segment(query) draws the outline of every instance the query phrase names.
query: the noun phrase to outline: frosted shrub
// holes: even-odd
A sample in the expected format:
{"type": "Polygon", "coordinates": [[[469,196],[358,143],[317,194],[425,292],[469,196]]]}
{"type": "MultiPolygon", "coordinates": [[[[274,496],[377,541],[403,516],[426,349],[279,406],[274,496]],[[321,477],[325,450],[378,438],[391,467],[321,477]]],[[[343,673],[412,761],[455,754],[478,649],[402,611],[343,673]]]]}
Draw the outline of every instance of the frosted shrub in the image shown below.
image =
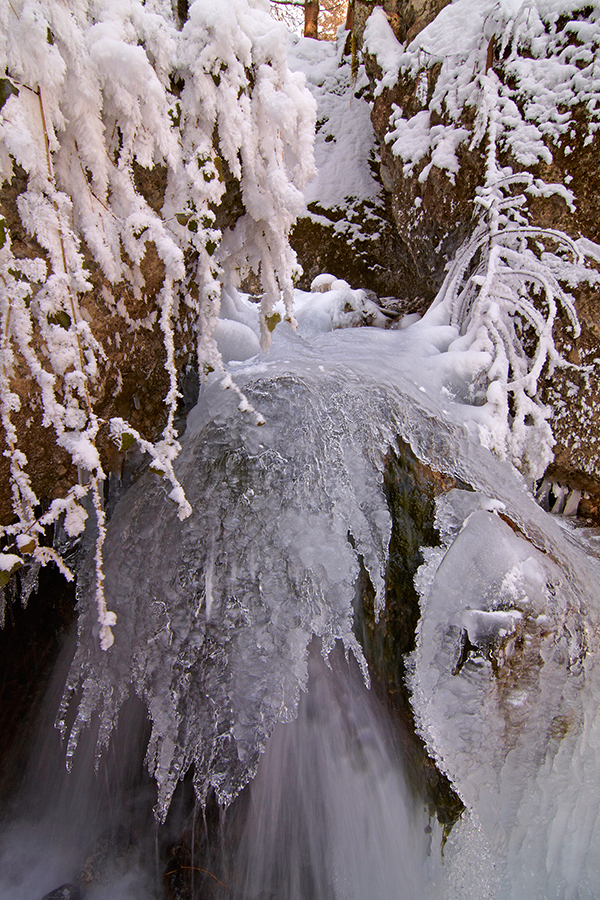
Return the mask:
{"type": "Polygon", "coordinates": [[[538,380],[543,371],[551,375],[555,366],[567,365],[556,348],[552,332],[558,315],[570,326],[575,337],[579,336],[579,325],[573,297],[566,288],[584,281],[599,283],[600,274],[587,266],[583,246],[561,231],[530,226],[527,211],[527,197],[564,193],[563,185],[547,185],[527,172],[514,172],[511,167],[498,164],[498,144],[503,132],[501,83],[493,71],[482,76],[482,103],[479,113],[479,127],[485,127],[487,137],[486,178],[475,199],[481,210],[479,225],[453,260],[433,308],[444,309],[449,323],[459,329],[461,336],[449,348],[487,354],[483,395],[474,400],[486,401],[495,421],[493,427],[481,427],[482,441],[503,457],[506,453],[528,477],[540,477],[552,458],[553,439],[547,412],[538,395],[538,380]]]}
{"type": "Polygon", "coordinates": [[[597,102],[600,89],[600,10],[561,0],[517,4],[455,0],[405,48],[397,42],[382,9],[376,9],[366,25],[365,45],[383,70],[377,92],[394,87],[399,73],[414,80],[418,111],[410,116],[394,103],[386,141],[402,162],[403,173],[425,183],[433,166],[445,171],[453,185],[461,168],[459,149],[481,150],[485,155],[485,178],[474,199],[479,211],[473,233],[451,263],[431,314],[457,327],[462,335],[450,350],[483,351],[488,366],[475,375],[474,400],[486,404],[494,423],[481,428],[483,442],[512,459],[528,477],[540,477],[551,458],[552,436],[547,414],[538,394],[538,378],[564,363],[556,349],[553,333],[558,315],[578,335],[577,315],[570,289],[583,281],[598,283],[598,272],[587,265],[585,255],[598,259],[598,248],[583,239],[575,241],[562,232],[532,226],[528,198],[558,196],[574,211],[575,196],[564,184],[550,184],[530,173],[535,166],[552,163],[552,150],[560,146],[567,155],[574,137],[589,145],[600,128],[600,108],[597,102]]]}
{"type": "Polygon", "coordinates": [[[40,565],[52,560],[71,576],[55,552],[41,545],[45,529],[62,517],[67,535],[76,536],[84,529],[90,500],[97,520],[96,581],[101,644],[110,647],[115,616],[105,607],[102,583],[102,545],[104,538],[102,487],[105,476],[96,441],[103,428],[121,448],[135,440],[166,480],[182,519],[191,511],[172,467],[179,450],[174,420],[178,397],[174,334],[182,318],[192,322],[199,367],[223,368],[212,335],[224,282],[234,282],[249,268],[260,274],[264,289],[261,312],[262,345],[269,345],[266,317],[282,294],[290,321],[296,262],[286,236],[303,204],[302,188],[313,172],[314,105],[301,80],[287,69],[284,34],[257,0],[196,0],[190,7],[188,20],[179,31],[169,3],[134,0],[13,0],[0,6],[0,64],[6,76],[0,80],[0,181],[9,182],[17,168],[26,174],[26,186],[17,199],[20,223],[40,248],[29,258],[15,258],[8,222],[0,219],[1,413],[10,465],[15,522],[1,529],[6,553],[0,557],[0,579],[27,561],[40,565]],[[86,247],[109,285],[126,282],[136,300],[143,301],[141,265],[149,242],[153,244],[164,271],[162,287],[144,314],[161,326],[169,385],[166,397],[167,421],[160,439],[152,444],[121,418],[101,421],[94,410],[94,387],[105,352],[80,307],[81,296],[93,287],[83,258],[86,247]],[[23,379],[34,384],[43,405],[43,422],[82,474],[79,482],[41,517],[14,421],[21,404],[23,379]],[[135,185],[135,166],[151,169],[159,164],[166,168],[166,191],[161,211],[153,209],[135,185]],[[230,185],[239,185],[242,209],[228,227],[219,226],[216,213],[230,185]]]}

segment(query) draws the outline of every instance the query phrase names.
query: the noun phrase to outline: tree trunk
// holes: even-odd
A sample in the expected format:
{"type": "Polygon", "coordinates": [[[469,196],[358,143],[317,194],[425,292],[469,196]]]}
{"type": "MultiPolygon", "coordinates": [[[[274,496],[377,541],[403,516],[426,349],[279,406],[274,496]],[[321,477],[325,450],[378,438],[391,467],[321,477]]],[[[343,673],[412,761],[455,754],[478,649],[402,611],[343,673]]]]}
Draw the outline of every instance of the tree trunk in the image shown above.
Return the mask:
{"type": "Polygon", "coordinates": [[[345,31],[353,31],[354,27],[354,0],[349,0],[347,11],[345,26],[345,31]]]}
{"type": "Polygon", "coordinates": [[[319,0],[305,0],[304,9],[305,18],[304,35],[305,37],[318,38],[318,24],[319,0]]]}
{"type": "Polygon", "coordinates": [[[188,0],[177,0],[177,14],[179,22],[179,27],[182,28],[188,18],[188,7],[189,5],[188,0]]]}

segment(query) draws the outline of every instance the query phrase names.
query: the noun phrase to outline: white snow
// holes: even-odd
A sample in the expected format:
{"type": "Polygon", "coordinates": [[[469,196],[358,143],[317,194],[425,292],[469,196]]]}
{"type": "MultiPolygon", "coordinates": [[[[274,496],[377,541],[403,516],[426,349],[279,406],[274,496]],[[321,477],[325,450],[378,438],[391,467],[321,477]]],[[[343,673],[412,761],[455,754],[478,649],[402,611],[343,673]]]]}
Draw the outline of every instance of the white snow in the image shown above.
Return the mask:
{"type": "Polygon", "coordinates": [[[346,35],[342,34],[341,39],[336,43],[293,37],[289,41],[289,64],[292,69],[304,74],[308,86],[317,102],[317,129],[315,139],[315,162],[318,174],[305,188],[305,198],[307,205],[314,202],[327,209],[343,208],[348,198],[376,201],[379,197],[380,187],[373,177],[369,163],[375,147],[375,140],[370,118],[370,104],[356,96],[360,85],[353,82],[349,60],[342,59],[346,35]]]}
{"type": "Polygon", "coordinates": [[[0,570],[4,572],[10,572],[22,565],[22,560],[20,556],[14,554],[2,552],[0,555],[0,570]]]}
{"type": "Polygon", "coordinates": [[[222,358],[225,363],[235,360],[244,360],[261,353],[260,342],[256,332],[243,323],[227,319],[219,318],[215,323],[212,334],[222,358]]]}
{"type": "Polygon", "coordinates": [[[382,78],[377,81],[376,95],[380,94],[385,88],[390,88],[395,85],[403,59],[403,48],[397,40],[389,23],[387,16],[382,7],[376,6],[367,21],[363,36],[363,45],[366,52],[374,56],[381,71],[382,78]]]}
{"type": "Polygon", "coordinates": [[[504,15],[515,14],[507,9],[511,4],[518,11],[523,4],[518,0],[513,0],[509,3],[496,3],[496,0],[455,0],[442,9],[433,21],[416,36],[406,49],[406,54],[400,63],[406,66],[409,55],[423,60],[428,67],[438,62],[442,62],[449,57],[457,58],[466,56],[473,48],[480,46],[486,37],[487,21],[492,11],[499,8],[504,15]]]}

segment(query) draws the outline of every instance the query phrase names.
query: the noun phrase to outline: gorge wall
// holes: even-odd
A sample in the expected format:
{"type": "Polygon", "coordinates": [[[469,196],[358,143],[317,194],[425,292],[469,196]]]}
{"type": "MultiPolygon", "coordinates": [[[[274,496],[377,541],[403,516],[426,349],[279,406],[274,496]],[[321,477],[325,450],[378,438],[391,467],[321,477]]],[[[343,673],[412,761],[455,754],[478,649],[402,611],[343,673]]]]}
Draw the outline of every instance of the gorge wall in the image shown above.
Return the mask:
{"type": "MultiPolygon", "coordinates": [[[[490,10],[481,14],[477,53],[453,56],[451,18],[447,17],[446,55],[426,49],[444,44],[441,25],[431,39],[422,33],[449,4],[444,0],[404,3],[388,0],[379,5],[367,0],[354,0],[354,46],[363,47],[366,23],[376,6],[382,6],[395,44],[388,40],[381,62],[366,42],[362,52],[370,87],[358,84],[358,95],[369,98],[377,149],[376,170],[384,200],[378,238],[342,248],[340,223],[329,229],[311,219],[300,219],[292,239],[312,278],[316,259],[338,274],[354,269],[359,284],[373,288],[380,296],[393,295],[401,312],[424,312],[437,295],[449,263],[476,227],[480,211],[477,196],[485,182],[487,143],[476,136],[478,108],[463,99],[475,87],[479,73],[495,73],[501,89],[515,104],[516,115],[532,130],[531,144],[540,143],[534,153],[508,139],[499,145],[499,164],[514,173],[529,173],[535,183],[560,187],[528,196],[525,213],[531,227],[564,233],[571,238],[600,243],[600,176],[597,162],[600,144],[593,93],[586,92],[584,76],[596,91],[600,82],[592,48],[597,47],[597,12],[584,4],[569,16],[550,15],[537,26],[544,49],[538,63],[556,67],[553,83],[540,88],[540,104],[554,104],[555,112],[542,115],[560,122],[559,128],[544,127],[537,119],[530,75],[519,63],[534,54],[530,44],[502,44],[502,34],[490,10]],[[438,135],[456,135],[459,129],[466,134],[451,147],[452,165],[439,151],[438,135]],[[444,83],[453,78],[458,86],[454,106],[444,96],[444,83]],[[401,127],[407,151],[394,146],[401,127]],[[563,91],[560,81],[573,80],[573,90],[563,91]],[[466,74],[448,73],[452,65],[464,67],[466,74]]],[[[597,410],[600,397],[600,304],[597,284],[569,285],[582,331],[576,337],[559,313],[554,336],[565,365],[545,370],[540,381],[540,397],[549,407],[556,444],[547,479],[589,494],[581,499],[580,514],[597,517],[600,492],[597,410]]],[[[347,58],[352,52],[350,38],[345,47],[347,58]]],[[[370,210],[362,210],[365,223],[370,210]]]]}

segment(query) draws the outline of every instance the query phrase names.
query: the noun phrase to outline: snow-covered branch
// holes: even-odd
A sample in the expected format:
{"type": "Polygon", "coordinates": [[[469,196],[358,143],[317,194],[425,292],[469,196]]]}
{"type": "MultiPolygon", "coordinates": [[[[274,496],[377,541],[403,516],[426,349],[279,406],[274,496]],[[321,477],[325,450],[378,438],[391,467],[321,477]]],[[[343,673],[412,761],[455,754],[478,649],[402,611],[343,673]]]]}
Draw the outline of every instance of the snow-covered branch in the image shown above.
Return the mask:
{"type": "Polygon", "coordinates": [[[121,445],[124,434],[151,454],[153,467],[165,477],[182,517],[190,510],[173,468],[179,449],[174,421],[179,397],[176,333],[182,319],[195,335],[198,366],[219,367],[220,359],[212,335],[224,281],[235,282],[251,267],[263,280],[263,346],[270,340],[265,318],[282,295],[292,323],[292,286],[297,266],[286,235],[303,205],[303,184],[313,176],[314,104],[301,79],[287,69],[284,30],[253,0],[194,0],[184,27],[179,31],[169,2],[128,0],[116,5],[99,0],[13,0],[0,8],[0,63],[3,72],[0,115],[0,185],[24,172],[25,186],[17,198],[19,227],[34,240],[32,258],[23,258],[5,217],[0,222],[0,402],[16,522],[3,528],[6,570],[13,555],[42,562],[57,556],[41,546],[44,530],[62,516],[69,534],[80,534],[87,515],[80,501],[88,494],[96,516],[98,617],[103,648],[111,644],[113,616],[106,608],[102,591],[103,467],[97,439],[104,428],[121,445]],[[105,422],[95,411],[96,389],[111,350],[98,338],[98,323],[81,313],[81,298],[96,286],[90,276],[90,254],[109,299],[108,315],[119,306],[116,285],[127,283],[137,303],[147,304],[140,318],[161,330],[167,380],[166,423],[158,442],[146,439],[120,417],[105,422]],[[40,403],[42,422],[85,477],[41,518],[20,442],[18,412],[28,391],[40,403]],[[151,205],[138,186],[136,171],[166,170],[166,185],[161,208],[151,205]],[[144,295],[143,263],[150,243],[162,266],[162,288],[144,295]],[[218,214],[227,191],[240,194],[235,216],[218,214]]]}
{"type": "MultiPolygon", "coordinates": [[[[460,336],[449,348],[479,353],[490,361],[484,373],[479,373],[479,383],[484,385],[482,396],[473,399],[493,410],[494,427],[482,426],[482,441],[502,456],[508,455],[529,479],[540,477],[552,458],[553,436],[548,422],[549,412],[539,399],[539,379],[543,372],[551,376],[554,367],[566,365],[555,344],[554,329],[558,317],[571,328],[574,338],[580,334],[574,299],[566,288],[584,281],[600,284],[600,273],[588,264],[584,253],[568,235],[555,229],[545,229],[528,224],[527,193],[540,191],[539,181],[529,172],[513,172],[512,167],[498,163],[499,145],[507,127],[502,115],[501,81],[492,70],[480,76],[482,96],[479,111],[487,136],[485,180],[475,199],[480,208],[479,225],[452,262],[434,305],[437,316],[443,308],[449,324],[459,329],[460,336]]],[[[553,193],[553,185],[543,185],[548,196],[553,193]]]]}

